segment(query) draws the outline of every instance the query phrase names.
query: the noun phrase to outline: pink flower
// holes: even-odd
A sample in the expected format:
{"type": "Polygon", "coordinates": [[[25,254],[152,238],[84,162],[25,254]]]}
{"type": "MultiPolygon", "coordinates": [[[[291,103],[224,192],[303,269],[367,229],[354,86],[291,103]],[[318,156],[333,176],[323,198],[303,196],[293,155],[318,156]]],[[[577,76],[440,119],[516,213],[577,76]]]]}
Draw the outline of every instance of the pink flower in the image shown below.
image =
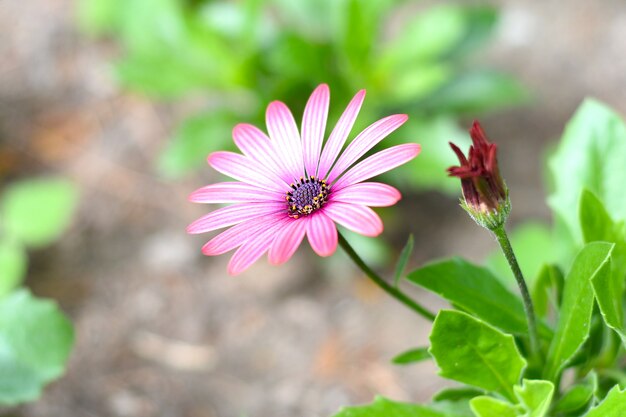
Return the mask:
{"type": "Polygon", "coordinates": [[[378,236],[383,230],[382,220],[369,206],[391,206],[401,198],[399,191],[386,184],[364,181],[405,163],[417,156],[420,151],[419,144],[402,144],[376,153],[357,163],[367,152],[406,121],[408,117],[402,114],[389,116],[374,123],[364,130],[341,152],[364,100],[365,90],[359,91],[349,104],[326,142],[322,147],[328,112],[330,93],[327,85],[321,84],[311,95],[304,111],[301,134],[289,109],[280,100],[270,103],[265,114],[269,137],[253,125],[239,124],[233,128],[233,139],[243,154],[228,152],[213,152],[207,159],[212,168],[238,181],[216,183],[199,189],[191,194],[190,201],[201,203],[234,203],[228,206],[216,209],[188,226],[187,233],[203,233],[230,227],[216,236],[202,247],[204,255],[219,255],[237,248],[229,263],[228,272],[233,275],[241,273],[267,252],[270,263],[277,265],[286,262],[294,253],[306,235],[313,250],[320,256],[330,256],[336,249],[338,241],[337,223],[352,231],[368,236],[378,236]]]}

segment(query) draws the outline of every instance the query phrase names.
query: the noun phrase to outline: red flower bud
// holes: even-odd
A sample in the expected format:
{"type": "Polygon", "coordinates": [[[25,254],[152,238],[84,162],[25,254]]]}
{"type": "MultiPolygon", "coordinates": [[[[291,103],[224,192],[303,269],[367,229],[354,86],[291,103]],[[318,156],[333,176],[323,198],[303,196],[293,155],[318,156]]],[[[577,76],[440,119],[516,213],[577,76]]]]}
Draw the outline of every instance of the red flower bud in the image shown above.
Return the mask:
{"type": "Polygon", "coordinates": [[[500,174],[497,162],[497,146],[489,142],[483,130],[478,121],[474,121],[473,125],[469,132],[473,143],[470,147],[467,158],[458,147],[451,142],[450,145],[460,161],[460,165],[448,168],[449,175],[460,178],[461,182],[464,200],[463,205],[473,218],[482,225],[491,229],[485,222],[492,224],[499,223],[498,226],[504,223],[510,209],[510,204],[508,196],[508,190],[500,174]]]}

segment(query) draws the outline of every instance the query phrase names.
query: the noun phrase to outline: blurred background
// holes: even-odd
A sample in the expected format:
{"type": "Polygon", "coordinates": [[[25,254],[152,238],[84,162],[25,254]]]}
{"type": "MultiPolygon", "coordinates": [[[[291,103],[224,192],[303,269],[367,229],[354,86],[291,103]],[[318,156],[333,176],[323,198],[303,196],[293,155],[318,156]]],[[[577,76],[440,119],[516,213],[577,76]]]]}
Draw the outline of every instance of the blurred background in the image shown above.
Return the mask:
{"type": "MultiPolygon", "coordinates": [[[[398,400],[424,401],[443,386],[432,361],[403,367],[388,363],[398,352],[427,344],[429,325],[371,285],[339,250],[331,259],[318,259],[306,245],[283,267],[270,267],[264,259],[236,279],[226,275],[227,256],[204,258],[199,250],[209,236],[186,236],[184,227],[209,209],[186,202],[189,192],[220,178],[203,163],[209,151],[233,148],[229,130],[239,121],[263,127],[265,105],[274,98],[286,102],[299,120],[308,95],[321,81],[331,85],[331,127],[353,94],[363,87],[369,91],[355,131],[393,112],[409,113],[410,121],[383,143],[421,142],[423,154],[385,179],[403,190],[404,199],[395,207],[379,210],[387,228],[378,241],[351,236],[355,246],[379,271],[389,274],[410,230],[416,239],[410,268],[443,256],[460,255],[498,267],[493,240],[458,207],[458,184],[446,177],[444,169],[455,162],[446,142],[469,143],[464,132],[479,117],[490,138],[499,144],[501,170],[512,192],[512,229],[520,225],[523,245],[540,241],[549,222],[543,187],[545,155],[584,96],[593,96],[626,114],[626,5],[621,1],[531,1],[469,2],[330,0],[204,0],[0,0],[0,259],[0,313],[20,317],[42,306],[39,323],[46,323],[57,358],[29,369],[29,398],[37,397],[38,387],[57,376],[71,346],[71,333],[62,313],[74,324],[75,338],[65,376],[47,386],[40,398],[27,404],[0,408],[1,416],[183,416],[187,417],[329,416],[342,405],[369,402],[377,392],[398,400]],[[44,302],[43,298],[56,300],[59,310],[44,302]],[[26,287],[39,299],[24,297],[26,287]]],[[[444,306],[426,294],[406,288],[434,309],[444,306]]],[[[0,351],[0,370],[22,375],[0,351]]],[[[0,337],[9,333],[7,324],[0,319],[0,337]]],[[[9,399],[5,404],[18,402],[19,392],[9,399]]]]}

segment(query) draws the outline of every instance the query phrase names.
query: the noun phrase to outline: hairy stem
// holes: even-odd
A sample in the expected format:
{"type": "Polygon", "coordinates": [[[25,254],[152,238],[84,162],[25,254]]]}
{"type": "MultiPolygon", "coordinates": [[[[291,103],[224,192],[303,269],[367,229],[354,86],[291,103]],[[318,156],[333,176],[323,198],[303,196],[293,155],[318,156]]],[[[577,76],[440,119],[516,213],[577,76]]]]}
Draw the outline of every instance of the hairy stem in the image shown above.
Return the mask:
{"type": "Polygon", "coordinates": [[[529,336],[531,345],[531,349],[534,354],[539,354],[539,342],[536,323],[535,313],[532,301],[524,278],[512,248],[503,224],[493,231],[514,275],[521,293],[528,324],[529,336]]]}

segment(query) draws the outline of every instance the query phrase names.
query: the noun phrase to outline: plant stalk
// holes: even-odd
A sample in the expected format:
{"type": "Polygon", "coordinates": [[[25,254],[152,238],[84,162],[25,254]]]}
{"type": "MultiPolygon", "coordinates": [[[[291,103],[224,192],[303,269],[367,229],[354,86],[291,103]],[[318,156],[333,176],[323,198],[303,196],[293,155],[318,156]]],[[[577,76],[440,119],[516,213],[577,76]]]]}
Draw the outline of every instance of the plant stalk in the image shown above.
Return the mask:
{"type": "Polygon", "coordinates": [[[507,235],[504,225],[492,229],[514,275],[521,293],[525,312],[527,319],[531,349],[534,354],[539,354],[539,341],[537,329],[535,313],[533,303],[524,278],[507,235]]]}
{"type": "Polygon", "coordinates": [[[377,274],[364,262],[340,233],[338,235],[338,241],[340,245],[346,253],[361,270],[375,283],[382,289],[397,300],[404,304],[404,305],[431,322],[435,320],[435,315],[412,299],[400,290],[391,285],[377,274]]]}

